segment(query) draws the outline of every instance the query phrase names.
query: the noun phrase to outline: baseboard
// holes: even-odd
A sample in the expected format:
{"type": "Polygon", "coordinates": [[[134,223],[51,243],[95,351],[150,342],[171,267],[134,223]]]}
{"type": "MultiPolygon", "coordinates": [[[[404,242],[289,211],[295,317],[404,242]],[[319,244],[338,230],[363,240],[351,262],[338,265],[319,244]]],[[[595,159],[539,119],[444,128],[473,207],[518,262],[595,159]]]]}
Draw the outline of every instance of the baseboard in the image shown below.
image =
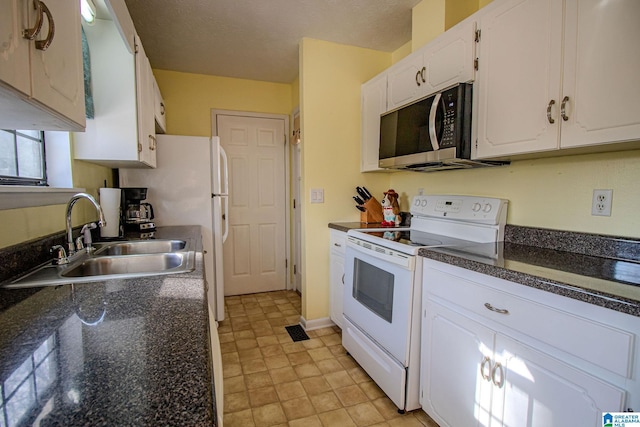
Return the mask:
{"type": "Polygon", "coordinates": [[[307,331],[329,327],[335,326],[335,323],[332,322],[329,317],[321,318],[319,319],[307,320],[302,316],[300,316],[300,323],[306,332],[307,331]]]}

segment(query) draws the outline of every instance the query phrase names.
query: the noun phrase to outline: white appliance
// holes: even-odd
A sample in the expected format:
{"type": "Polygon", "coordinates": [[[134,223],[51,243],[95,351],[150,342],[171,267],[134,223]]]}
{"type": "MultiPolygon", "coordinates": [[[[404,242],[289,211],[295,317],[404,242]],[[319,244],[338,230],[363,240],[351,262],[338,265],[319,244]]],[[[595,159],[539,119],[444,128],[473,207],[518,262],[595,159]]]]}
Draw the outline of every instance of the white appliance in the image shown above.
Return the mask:
{"type": "Polygon", "coordinates": [[[497,256],[496,242],[503,240],[508,201],[502,199],[441,195],[422,195],[414,197],[411,209],[412,216],[410,229],[376,230],[348,230],[345,257],[345,282],[343,305],[344,323],[341,342],[345,348],[398,407],[401,412],[419,408],[420,329],[422,265],[417,256],[419,249],[425,247],[448,247],[457,248],[485,257],[497,256]]]}
{"type": "Polygon", "coordinates": [[[226,154],[221,146],[219,137],[203,137],[164,135],[157,135],[157,167],[153,169],[120,169],[120,186],[125,187],[147,187],[147,199],[154,207],[156,226],[189,225],[201,225],[202,231],[205,267],[209,289],[215,289],[209,295],[209,304],[215,315],[215,320],[220,321],[224,320],[224,299],[223,250],[222,245],[228,234],[228,179],[228,172],[226,154]]]}

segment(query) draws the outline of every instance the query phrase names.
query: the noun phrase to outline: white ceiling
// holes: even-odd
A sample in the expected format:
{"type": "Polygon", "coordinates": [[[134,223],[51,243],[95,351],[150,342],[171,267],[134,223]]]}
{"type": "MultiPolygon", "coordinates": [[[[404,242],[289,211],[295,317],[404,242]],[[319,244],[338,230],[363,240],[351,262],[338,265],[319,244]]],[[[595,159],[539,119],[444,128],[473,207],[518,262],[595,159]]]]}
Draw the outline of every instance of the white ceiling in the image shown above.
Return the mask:
{"type": "Polygon", "coordinates": [[[194,73],[285,83],[291,83],[298,75],[298,44],[305,37],[390,52],[411,40],[411,9],[421,0],[152,0],[125,0],[132,18],[153,68],[194,73]]]}

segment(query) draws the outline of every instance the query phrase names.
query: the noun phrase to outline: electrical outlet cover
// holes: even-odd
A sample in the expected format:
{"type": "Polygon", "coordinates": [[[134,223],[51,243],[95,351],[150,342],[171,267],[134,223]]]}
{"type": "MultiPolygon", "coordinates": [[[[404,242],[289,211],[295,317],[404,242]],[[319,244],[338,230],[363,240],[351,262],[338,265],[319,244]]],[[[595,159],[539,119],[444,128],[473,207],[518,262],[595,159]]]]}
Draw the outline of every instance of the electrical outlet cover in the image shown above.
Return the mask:
{"type": "Polygon", "coordinates": [[[592,215],[597,216],[611,216],[612,202],[612,189],[596,189],[593,191],[592,206],[592,215]]]}

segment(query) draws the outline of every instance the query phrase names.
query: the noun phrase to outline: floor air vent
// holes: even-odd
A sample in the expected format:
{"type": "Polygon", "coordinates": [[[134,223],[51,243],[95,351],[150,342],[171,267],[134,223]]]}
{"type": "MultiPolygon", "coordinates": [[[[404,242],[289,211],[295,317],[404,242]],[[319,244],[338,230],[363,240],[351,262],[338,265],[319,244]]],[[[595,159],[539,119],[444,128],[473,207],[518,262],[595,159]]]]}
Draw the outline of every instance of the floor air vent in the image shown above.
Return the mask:
{"type": "Polygon", "coordinates": [[[308,340],[310,339],[302,327],[303,326],[297,325],[294,325],[290,326],[286,326],[285,328],[291,337],[294,342],[308,340]]]}

